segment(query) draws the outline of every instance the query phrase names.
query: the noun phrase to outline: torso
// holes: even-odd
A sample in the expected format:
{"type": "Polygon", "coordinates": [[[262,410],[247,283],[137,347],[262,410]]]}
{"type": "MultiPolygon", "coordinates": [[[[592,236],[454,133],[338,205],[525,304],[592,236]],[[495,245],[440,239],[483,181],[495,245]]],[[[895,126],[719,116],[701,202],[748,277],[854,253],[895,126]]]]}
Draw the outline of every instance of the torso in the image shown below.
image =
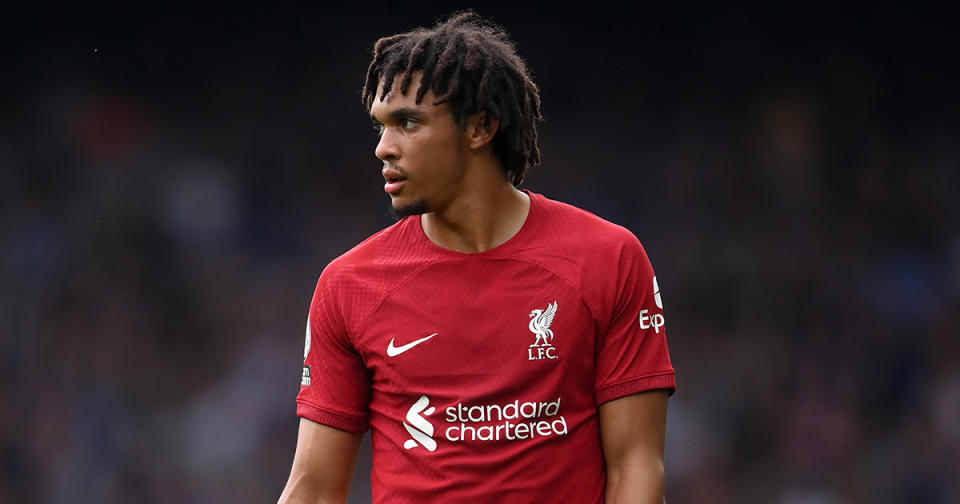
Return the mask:
{"type": "MultiPolygon", "coordinates": [[[[533,195],[528,221],[514,239],[483,253],[463,254],[441,249],[426,239],[415,217],[402,221],[334,262],[321,279],[339,308],[319,314],[316,297],[312,317],[343,318],[344,340],[319,349],[306,363],[326,370],[321,382],[302,389],[298,399],[328,410],[367,412],[374,450],[373,492],[375,502],[430,502],[442,495],[445,502],[530,502],[537,501],[602,502],[605,477],[597,412],[598,386],[619,382],[618,346],[605,361],[600,358],[612,315],[616,310],[617,258],[624,246],[626,231],[576,209],[533,195]],[[369,389],[354,389],[357,397],[349,396],[355,378],[341,383],[337,368],[353,373],[358,365],[365,369],[369,389]],[[352,358],[344,347],[356,352],[355,367],[339,367],[352,358]]],[[[663,345],[664,370],[625,370],[628,376],[670,374],[658,382],[672,386],[672,370],[663,345]]]]}

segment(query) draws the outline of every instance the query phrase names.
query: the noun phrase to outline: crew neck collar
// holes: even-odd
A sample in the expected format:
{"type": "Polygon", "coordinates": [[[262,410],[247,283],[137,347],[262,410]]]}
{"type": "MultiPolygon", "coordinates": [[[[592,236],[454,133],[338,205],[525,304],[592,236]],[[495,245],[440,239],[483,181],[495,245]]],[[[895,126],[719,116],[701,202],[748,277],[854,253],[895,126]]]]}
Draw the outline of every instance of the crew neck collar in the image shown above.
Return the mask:
{"type": "Polygon", "coordinates": [[[530,201],[530,207],[526,218],[520,229],[510,238],[503,243],[487,250],[479,252],[461,252],[443,247],[433,242],[426,234],[423,228],[420,214],[409,217],[413,219],[418,239],[426,243],[427,248],[431,250],[447,256],[464,257],[478,257],[498,255],[516,247],[518,243],[522,242],[524,237],[529,231],[534,220],[537,216],[540,196],[526,189],[521,190],[527,195],[530,201]]]}

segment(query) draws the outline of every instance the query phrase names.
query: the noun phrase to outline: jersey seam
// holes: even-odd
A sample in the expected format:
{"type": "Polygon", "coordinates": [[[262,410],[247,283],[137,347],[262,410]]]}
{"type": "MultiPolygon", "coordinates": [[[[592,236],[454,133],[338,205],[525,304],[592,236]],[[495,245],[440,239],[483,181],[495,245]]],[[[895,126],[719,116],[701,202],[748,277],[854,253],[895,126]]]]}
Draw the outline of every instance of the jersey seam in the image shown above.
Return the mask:
{"type": "Polygon", "coordinates": [[[667,376],[676,375],[675,371],[665,371],[661,372],[628,378],[600,387],[594,387],[595,392],[602,391],[611,388],[645,379],[663,376],[667,376]]]}
{"type": "Polygon", "coordinates": [[[419,273],[430,266],[450,261],[450,259],[433,259],[413,271],[394,286],[389,289],[382,294],[368,314],[364,318],[357,332],[355,337],[351,337],[351,342],[360,355],[363,360],[365,365],[367,365],[367,358],[366,354],[359,343],[361,336],[364,332],[368,323],[379,308],[389,295],[402,287],[419,273]]]}
{"type": "MultiPolygon", "coordinates": [[[[360,354],[366,364],[366,357],[358,342],[362,333],[364,332],[369,321],[388,296],[403,286],[412,279],[419,273],[425,269],[436,264],[440,264],[457,260],[452,258],[444,258],[430,261],[414,271],[396,285],[384,293],[379,299],[371,311],[364,319],[357,333],[356,338],[351,338],[353,344],[360,354]]],[[[590,312],[595,322],[599,322],[599,318],[596,311],[581,288],[563,275],[542,263],[531,259],[514,257],[492,257],[488,259],[498,259],[512,261],[524,262],[535,265],[551,273],[577,292],[584,304],[590,312]]]]}
{"type": "Polygon", "coordinates": [[[583,291],[580,286],[575,283],[553,269],[542,263],[532,259],[511,257],[505,257],[502,259],[524,262],[538,266],[551,273],[560,279],[570,287],[576,291],[589,311],[595,322],[599,322],[599,318],[596,311],[591,304],[588,298],[583,291]]]}
{"type": "Polygon", "coordinates": [[[296,402],[307,405],[330,414],[361,422],[365,422],[366,416],[362,415],[359,416],[338,411],[328,407],[319,405],[312,401],[298,398],[296,402]]]}
{"type": "MultiPolygon", "coordinates": [[[[457,258],[443,258],[432,260],[412,272],[405,278],[392,287],[380,297],[375,305],[365,317],[357,333],[355,338],[351,338],[351,342],[360,354],[366,365],[367,359],[365,353],[359,344],[360,337],[364,332],[369,321],[385,300],[387,297],[413,279],[418,274],[428,267],[435,265],[458,260],[457,258]]],[[[502,260],[524,262],[535,265],[551,273],[577,292],[584,304],[590,312],[595,323],[599,322],[599,318],[596,311],[591,304],[582,289],[573,282],[553,269],[537,261],[525,258],[509,257],[498,257],[494,256],[487,259],[498,259],[502,260]]]]}

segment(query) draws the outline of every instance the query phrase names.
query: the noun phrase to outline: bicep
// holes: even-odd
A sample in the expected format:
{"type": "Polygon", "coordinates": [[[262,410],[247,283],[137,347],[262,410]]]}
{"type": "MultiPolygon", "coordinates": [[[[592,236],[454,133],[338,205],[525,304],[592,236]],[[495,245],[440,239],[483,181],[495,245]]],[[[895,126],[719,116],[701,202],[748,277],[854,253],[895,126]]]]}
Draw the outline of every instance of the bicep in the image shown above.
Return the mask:
{"type": "Polygon", "coordinates": [[[668,395],[665,390],[652,390],[619,398],[602,404],[598,410],[603,451],[607,467],[608,497],[619,495],[630,495],[635,497],[627,501],[656,502],[660,501],[634,499],[639,495],[652,499],[662,498],[664,479],[663,459],[665,438],[668,395]]]}
{"type": "Polygon", "coordinates": [[[341,503],[346,501],[363,435],[351,433],[301,418],[298,433],[298,439],[291,473],[286,486],[280,499],[281,503],[297,504],[302,503],[341,503]]]}

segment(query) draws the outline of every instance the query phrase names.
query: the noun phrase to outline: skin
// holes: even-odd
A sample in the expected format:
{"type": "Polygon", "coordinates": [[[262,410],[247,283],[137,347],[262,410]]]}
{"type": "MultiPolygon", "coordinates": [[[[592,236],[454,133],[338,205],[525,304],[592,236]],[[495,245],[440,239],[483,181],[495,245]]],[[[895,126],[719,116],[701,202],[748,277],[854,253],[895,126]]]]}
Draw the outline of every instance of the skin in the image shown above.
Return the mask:
{"type": "Polygon", "coordinates": [[[403,177],[403,185],[399,192],[390,195],[394,211],[422,205],[426,212],[421,215],[421,224],[428,238],[441,247],[465,253],[481,252],[504,243],[520,230],[528,214],[530,203],[526,194],[514,188],[505,175],[491,144],[500,123],[480,113],[469,116],[464,127],[457,126],[448,104],[434,105],[437,96],[428,91],[419,104],[415,101],[415,92],[419,87],[421,75],[415,74],[407,95],[400,94],[398,82],[383,100],[375,99],[369,114],[381,134],[374,154],[384,163],[382,172],[386,180],[403,177]]]}
{"type": "Polygon", "coordinates": [[[665,473],[663,456],[664,452],[668,395],[664,390],[653,390],[619,398],[601,405],[598,410],[603,451],[607,469],[606,500],[608,504],[644,503],[663,504],[665,473]]]}
{"type": "MultiPolygon", "coordinates": [[[[500,124],[481,113],[469,116],[463,128],[456,123],[447,104],[435,105],[436,96],[428,91],[421,103],[416,103],[415,96],[421,77],[415,74],[407,95],[400,94],[399,81],[383,100],[375,99],[369,114],[380,135],[375,154],[383,163],[382,173],[386,182],[402,180],[399,190],[390,193],[391,203],[397,214],[420,212],[421,225],[428,238],[439,246],[464,253],[483,252],[506,242],[520,230],[529,213],[530,199],[508,181],[493,150],[492,141],[500,124]]],[[[607,503],[662,503],[664,482],[663,456],[668,395],[660,390],[623,397],[599,406],[600,431],[607,470],[607,503]]],[[[279,503],[345,503],[362,437],[301,418],[297,447],[289,480],[279,503]]]]}
{"type": "Polygon", "coordinates": [[[282,504],[341,504],[346,503],[363,435],[350,433],[300,418],[297,445],[293,464],[289,478],[278,502],[282,504]]]}

